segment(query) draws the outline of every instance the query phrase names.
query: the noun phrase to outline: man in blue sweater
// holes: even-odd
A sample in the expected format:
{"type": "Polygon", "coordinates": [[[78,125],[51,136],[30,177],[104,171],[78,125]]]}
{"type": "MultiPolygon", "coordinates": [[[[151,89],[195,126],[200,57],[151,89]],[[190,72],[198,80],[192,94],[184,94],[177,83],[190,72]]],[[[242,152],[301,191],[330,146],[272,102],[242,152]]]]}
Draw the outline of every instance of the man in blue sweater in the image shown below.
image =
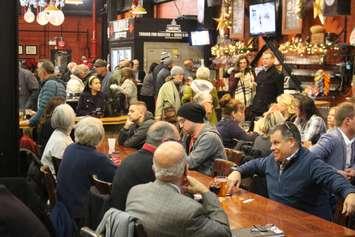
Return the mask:
{"type": "Polygon", "coordinates": [[[272,154],[264,158],[257,159],[250,161],[239,167],[228,176],[231,191],[233,185],[239,186],[242,177],[248,177],[257,174],[266,176],[268,194],[271,199],[326,219],[332,220],[332,210],[329,198],[329,191],[340,196],[345,199],[342,213],[348,215],[355,210],[355,188],[341,175],[332,167],[328,165],[321,160],[316,158],[314,154],[301,146],[301,136],[296,127],[293,123],[287,122],[273,128],[270,133],[272,154]]]}

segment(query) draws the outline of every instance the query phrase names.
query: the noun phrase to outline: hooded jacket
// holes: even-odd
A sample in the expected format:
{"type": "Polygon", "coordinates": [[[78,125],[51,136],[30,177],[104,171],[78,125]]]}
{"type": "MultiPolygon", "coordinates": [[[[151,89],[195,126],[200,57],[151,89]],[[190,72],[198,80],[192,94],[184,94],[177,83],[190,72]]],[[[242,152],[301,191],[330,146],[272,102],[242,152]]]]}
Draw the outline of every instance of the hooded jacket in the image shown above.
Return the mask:
{"type": "Polygon", "coordinates": [[[124,128],[124,127],[120,130],[118,140],[119,144],[123,145],[124,146],[139,149],[142,147],[145,142],[147,134],[147,132],[150,126],[154,123],[154,119],[152,113],[148,111],[147,111],[145,115],[145,117],[143,123],[139,125],[138,124],[134,124],[127,129],[124,128]]]}
{"type": "Polygon", "coordinates": [[[220,135],[216,129],[216,128],[207,123],[202,129],[189,151],[189,145],[191,140],[191,136],[184,136],[182,140],[184,147],[188,154],[187,159],[188,164],[190,169],[196,170],[207,175],[212,176],[213,174],[213,167],[215,159],[226,159],[224,151],[224,147],[220,135]]]}

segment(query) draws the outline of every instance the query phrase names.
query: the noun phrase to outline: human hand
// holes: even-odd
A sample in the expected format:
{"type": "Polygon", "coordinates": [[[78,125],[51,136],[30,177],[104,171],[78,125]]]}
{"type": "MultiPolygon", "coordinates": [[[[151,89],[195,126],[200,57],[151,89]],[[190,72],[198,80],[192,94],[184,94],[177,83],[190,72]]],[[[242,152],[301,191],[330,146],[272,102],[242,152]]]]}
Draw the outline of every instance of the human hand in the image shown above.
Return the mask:
{"type": "Polygon", "coordinates": [[[187,186],[187,190],[188,192],[193,194],[200,193],[202,194],[208,192],[209,190],[205,185],[201,183],[196,179],[190,176],[187,176],[188,185],[187,186]]]}
{"type": "Polygon", "coordinates": [[[126,129],[130,129],[128,128],[134,124],[130,119],[129,117],[128,117],[125,123],[124,128],[126,129]]]}
{"type": "Polygon", "coordinates": [[[228,176],[227,180],[228,178],[228,187],[227,194],[231,194],[233,187],[236,186],[236,188],[239,188],[241,181],[241,175],[239,171],[234,171],[228,176]]]}
{"type": "Polygon", "coordinates": [[[347,173],[345,171],[341,170],[337,170],[337,174],[338,173],[346,178],[348,178],[347,173]]]}
{"type": "Polygon", "coordinates": [[[350,179],[354,177],[355,177],[355,169],[351,168],[346,168],[345,171],[345,173],[348,179],[350,179]]]}
{"type": "Polygon", "coordinates": [[[343,206],[342,214],[344,214],[348,216],[349,215],[355,211],[355,193],[351,193],[347,195],[344,201],[343,206]]]}

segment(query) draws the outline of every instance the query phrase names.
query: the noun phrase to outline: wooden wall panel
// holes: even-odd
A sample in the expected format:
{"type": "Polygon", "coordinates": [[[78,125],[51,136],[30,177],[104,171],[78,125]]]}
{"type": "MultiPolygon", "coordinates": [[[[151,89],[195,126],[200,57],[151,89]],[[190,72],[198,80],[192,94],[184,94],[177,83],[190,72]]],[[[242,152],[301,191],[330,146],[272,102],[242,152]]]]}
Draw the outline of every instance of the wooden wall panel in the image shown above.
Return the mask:
{"type": "MultiPolygon", "coordinates": [[[[35,22],[33,23],[27,23],[23,20],[23,16],[20,14],[18,21],[19,21],[18,30],[19,34],[18,35],[19,45],[23,45],[24,50],[26,45],[38,45],[38,51],[37,55],[24,55],[26,54],[19,55],[19,58],[34,58],[37,60],[43,58],[50,58],[50,50],[54,48],[54,46],[49,46],[48,41],[62,35],[65,42],[65,49],[72,49],[72,59],[75,61],[79,61],[82,55],[89,56],[90,58],[92,31],[92,18],[89,16],[67,16],[62,26],[55,27],[49,24],[45,26],[42,26],[35,22]]],[[[101,30],[102,26],[100,17],[97,17],[97,27],[96,31],[97,47],[97,57],[101,57],[101,30]]]]}

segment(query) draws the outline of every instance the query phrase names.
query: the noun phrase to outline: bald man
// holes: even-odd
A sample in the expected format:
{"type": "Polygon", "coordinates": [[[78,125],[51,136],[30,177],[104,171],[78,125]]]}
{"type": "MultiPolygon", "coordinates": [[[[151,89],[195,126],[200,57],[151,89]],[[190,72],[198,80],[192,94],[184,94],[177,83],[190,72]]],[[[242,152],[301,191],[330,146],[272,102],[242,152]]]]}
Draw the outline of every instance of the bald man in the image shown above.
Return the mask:
{"type": "Polygon", "coordinates": [[[209,189],[195,179],[186,175],[187,169],[186,154],[181,144],[170,141],[162,144],[156,149],[153,159],[153,168],[156,178],[155,182],[134,186],[130,191],[127,198],[126,206],[126,210],[130,215],[139,219],[143,225],[148,237],[158,236],[163,237],[185,236],[188,237],[218,237],[231,236],[230,230],[227,217],[223,210],[219,205],[219,201],[215,194],[209,191],[209,189]],[[202,204],[188,197],[183,194],[184,190],[192,194],[201,193],[204,200],[202,204]]]}
{"type": "Polygon", "coordinates": [[[119,144],[129,147],[140,149],[144,143],[146,139],[147,132],[150,126],[154,123],[154,119],[152,113],[148,111],[145,103],[140,101],[131,104],[129,108],[128,114],[128,118],[123,128],[120,130],[118,140],[119,144]]]}
{"type": "Polygon", "coordinates": [[[156,122],[148,129],[146,141],[142,148],[136,152],[130,155],[122,161],[120,165],[116,170],[112,185],[111,200],[111,206],[124,211],[126,206],[126,201],[129,190],[136,185],[155,181],[155,176],[152,169],[153,161],[153,153],[159,145],[165,141],[171,140],[180,141],[180,135],[177,129],[173,124],[163,121],[156,122]]]}
{"type": "Polygon", "coordinates": [[[193,80],[195,78],[194,65],[192,60],[190,59],[188,59],[183,62],[184,68],[184,78],[186,79],[193,80]]]}

